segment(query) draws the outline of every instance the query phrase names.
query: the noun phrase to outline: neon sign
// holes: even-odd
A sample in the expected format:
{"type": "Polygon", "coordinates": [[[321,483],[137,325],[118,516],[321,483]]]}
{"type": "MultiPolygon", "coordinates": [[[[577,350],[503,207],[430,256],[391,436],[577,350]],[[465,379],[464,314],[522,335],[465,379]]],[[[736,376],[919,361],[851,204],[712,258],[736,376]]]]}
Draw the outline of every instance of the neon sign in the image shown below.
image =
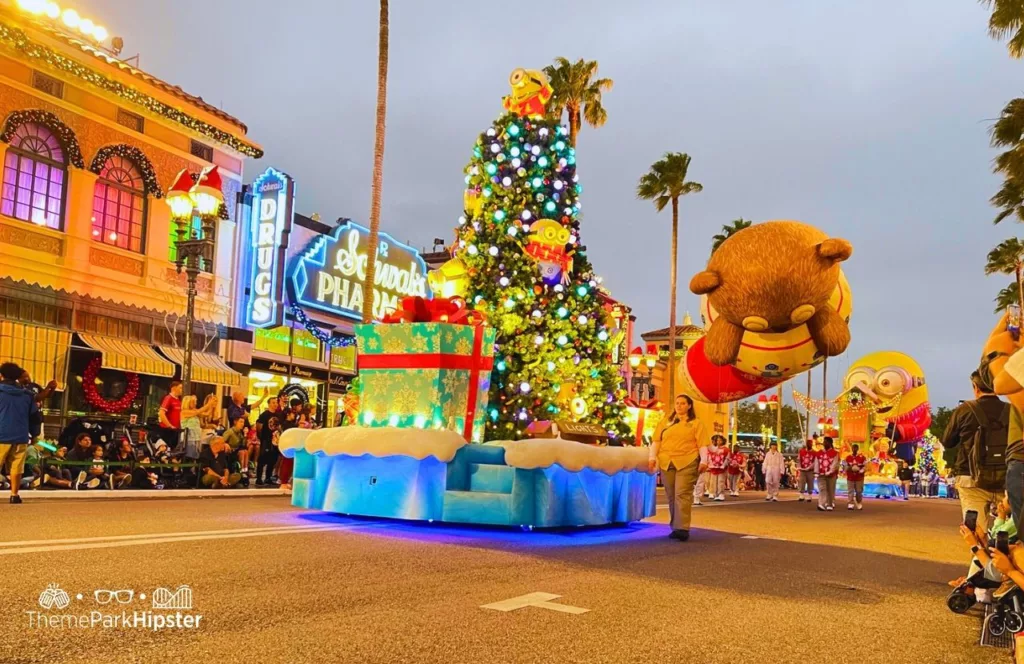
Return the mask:
{"type": "MultiPolygon", "coordinates": [[[[291,268],[291,285],[293,299],[304,307],[315,309],[335,315],[356,319],[360,319],[364,299],[363,286],[366,274],[369,230],[349,220],[333,230],[331,234],[318,237],[295,260],[291,268]]],[[[373,316],[378,320],[388,313],[397,309],[400,299],[407,296],[428,297],[426,264],[415,249],[396,241],[385,233],[380,233],[373,293],[373,316]]]]}
{"type": "Polygon", "coordinates": [[[252,185],[253,193],[250,222],[250,246],[252,252],[250,274],[248,283],[250,297],[246,315],[246,324],[254,329],[281,326],[283,319],[282,296],[282,273],[287,242],[285,237],[290,230],[294,197],[294,182],[288,175],[269,167],[252,185]]]}

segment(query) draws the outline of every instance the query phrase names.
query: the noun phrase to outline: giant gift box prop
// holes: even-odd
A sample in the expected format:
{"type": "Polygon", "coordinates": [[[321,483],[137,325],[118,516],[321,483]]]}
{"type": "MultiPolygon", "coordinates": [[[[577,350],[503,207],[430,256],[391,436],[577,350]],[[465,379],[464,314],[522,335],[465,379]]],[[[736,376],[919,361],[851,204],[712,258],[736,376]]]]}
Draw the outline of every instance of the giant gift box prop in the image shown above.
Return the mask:
{"type": "Polygon", "coordinates": [[[634,443],[638,446],[643,445],[645,441],[651,441],[655,430],[664,415],[663,406],[660,401],[652,399],[647,401],[638,402],[630,397],[623,401],[627,408],[627,423],[634,434],[634,443]]]}
{"type": "Polygon", "coordinates": [[[401,309],[385,318],[383,325],[355,325],[360,351],[358,362],[362,385],[359,423],[372,426],[443,428],[459,431],[467,441],[482,442],[493,358],[495,331],[485,325],[478,312],[468,311],[461,300],[438,298],[429,301],[416,297],[403,300],[401,309]]]}

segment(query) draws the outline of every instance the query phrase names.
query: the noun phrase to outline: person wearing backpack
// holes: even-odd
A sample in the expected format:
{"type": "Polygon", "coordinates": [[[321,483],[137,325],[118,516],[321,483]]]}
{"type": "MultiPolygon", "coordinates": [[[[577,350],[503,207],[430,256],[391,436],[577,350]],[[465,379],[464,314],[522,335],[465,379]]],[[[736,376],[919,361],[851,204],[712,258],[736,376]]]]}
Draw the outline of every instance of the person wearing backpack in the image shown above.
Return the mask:
{"type": "Polygon", "coordinates": [[[955,462],[950,467],[951,474],[955,475],[963,514],[974,509],[978,514],[978,524],[987,531],[992,508],[999,503],[1006,489],[1007,455],[1007,444],[1010,419],[1010,405],[995,396],[990,373],[986,365],[984,369],[973,372],[971,376],[975,399],[962,403],[954,410],[940,442],[947,451],[956,450],[955,462]]]}

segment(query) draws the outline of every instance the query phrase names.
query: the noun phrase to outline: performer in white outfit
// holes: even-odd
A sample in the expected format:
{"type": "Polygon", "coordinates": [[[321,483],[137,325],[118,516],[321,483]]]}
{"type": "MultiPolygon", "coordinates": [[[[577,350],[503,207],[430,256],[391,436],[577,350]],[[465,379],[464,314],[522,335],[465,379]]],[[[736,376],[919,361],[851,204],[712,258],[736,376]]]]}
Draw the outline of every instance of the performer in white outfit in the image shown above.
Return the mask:
{"type": "Polygon", "coordinates": [[[766,501],[770,501],[777,502],[781,478],[785,468],[785,460],[781,452],[779,452],[777,443],[772,443],[765,457],[762,467],[765,476],[767,491],[766,501]]]}
{"type": "Polygon", "coordinates": [[[708,449],[706,442],[703,438],[700,442],[699,453],[699,464],[697,480],[694,487],[693,502],[694,505],[703,505],[701,499],[704,495],[705,491],[705,479],[707,475],[708,449]]]}

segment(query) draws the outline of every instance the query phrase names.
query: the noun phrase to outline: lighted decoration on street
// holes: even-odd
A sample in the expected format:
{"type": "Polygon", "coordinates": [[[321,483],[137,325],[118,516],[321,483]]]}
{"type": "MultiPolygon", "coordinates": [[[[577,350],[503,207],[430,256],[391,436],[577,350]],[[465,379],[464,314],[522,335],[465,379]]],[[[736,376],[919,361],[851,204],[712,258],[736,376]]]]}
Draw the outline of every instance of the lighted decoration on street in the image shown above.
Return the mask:
{"type": "MultiPolygon", "coordinates": [[[[292,264],[289,285],[292,301],[305,307],[356,320],[360,319],[367,260],[367,244],[369,230],[351,221],[346,221],[334,229],[330,235],[320,236],[311,243],[292,264]]],[[[405,297],[428,297],[426,264],[415,249],[397,241],[385,233],[380,233],[373,293],[373,315],[378,321],[398,308],[400,300],[405,297]]]]}
{"type": "Polygon", "coordinates": [[[282,303],[284,258],[293,215],[294,182],[289,176],[272,168],[269,168],[252,183],[252,200],[249,233],[251,252],[251,262],[249,282],[250,298],[246,315],[247,326],[254,328],[279,327],[283,321],[282,303]]]}
{"type": "Polygon", "coordinates": [[[567,418],[604,427],[613,438],[629,437],[617,363],[612,361],[621,338],[617,324],[611,326],[603,306],[599,283],[580,236],[581,189],[576,172],[576,155],[564,127],[543,113],[550,89],[540,72],[516,70],[511,79],[512,93],[504,102],[507,109],[477,138],[472,157],[465,169],[465,196],[452,256],[465,264],[467,280],[464,292],[468,307],[484,313],[497,334],[498,347],[491,379],[485,438],[503,440],[525,437],[531,422],[567,418]],[[564,397],[563,385],[574,385],[586,408],[564,397]]]}
{"type": "MultiPolygon", "coordinates": [[[[917,444],[924,438],[931,423],[930,408],[924,374],[917,362],[907,355],[893,351],[883,351],[864,356],[853,363],[844,380],[845,390],[866,401],[869,411],[867,431],[863,431],[859,422],[851,417],[849,425],[840,429],[845,442],[857,442],[865,433],[872,440],[894,445],[893,454],[911,464],[915,464],[917,444]]],[[[843,419],[856,410],[844,407],[841,411],[843,419]]]]}
{"type": "MultiPolygon", "coordinates": [[[[801,223],[787,221],[756,224],[731,236],[714,253],[708,269],[694,277],[690,290],[702,293],[701,312],[708,333],[691,346],[677,368],[677,379],[683,390],[696,400],[708,403],[725,403],[749,397],[772,387],[821,363],[826,356],[815,339],[817,333],[825,333],[831,340],[849,338],[848,324],[853,308],[852,294],[845,276],[834,260],[821,258],[819,245],[836,248],[842,256],[848,247],[845,241],[828,239],[818,230],[801,223]],[[773,259],[756,260],[757,252],[790,257],[789,264],[773,259]],[[716,301],[730,310],[732,320],[726,320],[716,307],[716,301]],[[830,288],[824,304],[818,303],[817,296],[824,286],[830,288]],[[715,329],[719,331],[717,357],[708,347],[716,337],[715,329]],[[795,275],[788,277],[784,265],[794,264],[795,275]],[[814,328],[823,321],[828,323],[816,332],[814,328]],[[733,358],[721,366],[717,361],[733,358]],[[762,332],[750,327],[766,327],[762,332]]],[[[845,344],[832,345],[832,351],[845,344]]]]}

